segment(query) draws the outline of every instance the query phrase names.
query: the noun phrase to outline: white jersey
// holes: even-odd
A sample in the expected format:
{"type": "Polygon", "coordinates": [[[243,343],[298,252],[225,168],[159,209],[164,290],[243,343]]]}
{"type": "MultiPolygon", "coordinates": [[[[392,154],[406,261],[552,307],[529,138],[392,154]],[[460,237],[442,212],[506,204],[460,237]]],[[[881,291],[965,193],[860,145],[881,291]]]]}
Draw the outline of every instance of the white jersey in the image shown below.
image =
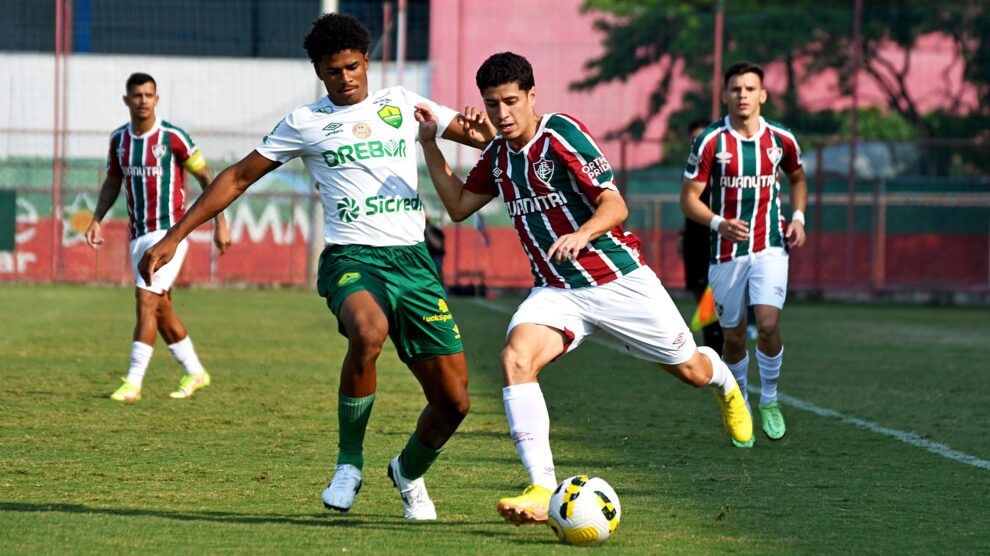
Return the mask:
{"type": "Polygon", "coordinates": [[[336,106],[326,96],[318,102],[296,108],[280,122],[255,150],[264,157],[282,163],[297,157],[302,158],[312,179],[316,182],[324,209],[324,239],[327,244],[354,244],[374,246],[405,246],[424,241],[425,214],[418,190],[418,173],[414,143],[418,135],[418,124],[414,116],[415,104],[428,103],[439,121],[437,136],[441,135],[458,113],[400,87],[392,87],[373,92],[362,102],[347,106],[336,106]]]}

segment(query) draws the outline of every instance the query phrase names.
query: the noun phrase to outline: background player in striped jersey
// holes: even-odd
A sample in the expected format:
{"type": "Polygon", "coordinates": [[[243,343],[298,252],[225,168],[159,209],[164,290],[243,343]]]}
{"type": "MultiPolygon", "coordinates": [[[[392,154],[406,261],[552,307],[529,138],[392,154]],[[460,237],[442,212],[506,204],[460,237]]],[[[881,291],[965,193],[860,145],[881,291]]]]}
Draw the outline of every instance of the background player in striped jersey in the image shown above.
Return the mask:
{"type": "Polygon", "coordinates": [[[725,74],[723,100],[728,108],[728,116],[711,124],[695,140],[682,183],[681,208],[688,217],[711,228],[709,279],[714,295],[718,317],[724,333],[723,358],[745,393],[749,360],[746,348],[746,304],[754,305],[758,331],[757,357],[761,384],[760,411],[763,431],[773,441],[784,436],[786,427],[777,399],[777,388],[783,353],[778,319],[786,297],[789,249],[805,243],[804,216],[807,200],[807,185],[802,166],[800,148],[793,134],[781,125],[761,117],[760,111],[767,98],[761,67],[741,61],[728,68],[725,74]],[[780,207],[780,182],[778,169],[788,176],[793,211],[790,224],[786,222],[780,207]],[[699,199],[708,184],[711,188],[711,208],[699,199]]]}
{"type": "MultiPolygon", "coordinates": [[[[261,177],[293,158],[301,158],[318,188],[323,206],[325,248],[321,256],[317,286],[337,320],[339,332],[348,338],[348,351],[342,364],[338,400],[339,450],[335,472],[321,499],[328,509],[349,511],[362,484],[363,442],[376,391],[376,362],[386,338],[391,338],[399,356],[420,382],[428,402],[402,452],[390,462],[386,471],[402,497],[404,518],[423,520],[436,520],[436,511],[422,478],[469,410],[468,373],[458,327],[447,305],[437,272],[424,243],[424,210],[418,191],[418,174],[414,148],[418,132],[413,111],[418,103],[427,103],[443,117],[437,136],[480,148],[494,132],[487,126],[467,127],[457,121],[465,118],[399,86],[369,92],[367,76],[369,33],[355,18],[340,14],[327,14],[315,20],[303,44],[318,76],[329,94],[318,101],[292,110],[247,157],[223,171],[171,231],[147,252],[140,266],[145,274],[170,260],[180,240],[197,226],[225,208],[261,177]]],[[[482,114],[471,114],[481,124],[482,114]]]]}
{"type": "MultiPolygon", "coordinates": [[[[87,243],[97,249],[103,242],[101,221],[117,199],[123,183],[126,193],[128,210],[131,260],[136,284],[137,319],[132,346],[130,367],[122,385],[111,396],[112,400],[132,402],[140,400],[142,380],[152,355],[156,336],[160,334],[174,357],[186,370],[176,391],[169,394],[173,398],[187,398],[197,390],[210,384],[210,378],[200,362],[184,325],[174,312],[170,289],[180,270],[187,250],[186,241],[179,247],[176,257],[146,281],[138,272],[137,265],[145,250],[156,243],[183,214],[185,207],[183,169],[189,171],[204,188],[210,183],[211,174],[198,148],[186,132],[156,116],[155,109],[159,99],[155,80],[149,74],[135,73],[127,79],[124,99],[130,114],[130,123],[120,127],[111,134],[106,177],[102,185],[98,202],[86,234],[87,243]]],[[[214,241],[221,254],[232,244],[229,231],[222,213],[215,216],[214,241]]]]}
{"type": "Polygon", "coordinates": [[[557,483],[549,439],[549,414],[537,377],[543,367],[577,347],[587,336],[600,329],[620,340],[633,355],[654,362],[679,379],[696,387],[712,385],[731,437],[746,443],[752,437],[752,421],[742,395],[731,374],[711,347],[696,348],[692,335],[656,275],[646,266],[639,248],[640,240],[620,226],[629,213],[616,187],[608,161],[583,125],[572,117],[560,113],[536,114],[534,107],[536,92],[532,69],[526,58],[509,52],[491,55],[478,70],[476,78],[489,118],[499,129],[463,185],[447,165],[434,140],[437,120],[427,105],[419,105],[420,136],[431,177],[452,219],[460,222],[498,196],[504,201],[524,249],[530,259],[536,286],[511,319],[501,360],[506,385],[503,394],[509,430],[532,483],[522,495],[500,499],[497,509],[504,518],[517,524],[546,522],[548,502],[557,483]]]}

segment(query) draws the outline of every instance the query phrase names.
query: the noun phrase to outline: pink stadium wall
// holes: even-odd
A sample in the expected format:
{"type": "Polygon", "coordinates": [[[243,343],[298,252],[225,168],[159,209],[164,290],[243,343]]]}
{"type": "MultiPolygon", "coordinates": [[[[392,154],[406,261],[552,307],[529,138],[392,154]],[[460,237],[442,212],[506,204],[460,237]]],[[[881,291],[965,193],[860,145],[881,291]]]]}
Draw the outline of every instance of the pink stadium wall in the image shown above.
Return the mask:
{"type": "MultiPolygon", "coordinates": [[[[537,93],[537,109],[543,112],[564,112],[582,120],[598,140],[613,165],[621,164],[618,142],[604,140],[605,133],[621,127],[647,107],[647,97],[658,75],[658,71],[642,71],[627,82],[603,85],[590,92],[569,91],[569,84],[585,76],[584,63],[601,52],[601,35],[592,28],[594,16],[580,13],[581,0],[556,0],[539,2],[530,0],[503,0],[496,3],[480,0],[432,0],[431,5],[431,98],[448,106],[461,108],[466,105],[481,106],[481,99],[474,81],[475,71],[487,57],[496,52],[512,51],[528,58],[534,67],[537,93]]],[[[644,167],[659,160],[660,148],[655,142],[630,147],[626,155],[626,166],[644,167]]],[[[647,131],[647,136],[658,137],[665,133],[666,115],[680,108],[681,93],[691,84],[686,80],[680,80],[669,103],[647,131]]]]}

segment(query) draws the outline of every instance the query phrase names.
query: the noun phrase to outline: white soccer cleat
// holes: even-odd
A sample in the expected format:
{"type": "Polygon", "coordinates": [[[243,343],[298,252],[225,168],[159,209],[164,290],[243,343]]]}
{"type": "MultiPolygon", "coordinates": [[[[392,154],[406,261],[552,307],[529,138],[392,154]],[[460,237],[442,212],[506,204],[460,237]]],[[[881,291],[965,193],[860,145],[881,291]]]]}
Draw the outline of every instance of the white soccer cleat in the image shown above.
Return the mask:
{"type": "Polygon", "coordinates": [[[346,512],[353,506],[355,499],[362,485],[362,471],[355,466],[350,464],[340,464],[336,466],[334,476],[322,495],[323,504],[328,509],[346,512]]]}
{"type": "Polygon", "coordinates": [[[397,455],[390,463],[388,469],[388,476],[399,491],[403,504],[403,517],[408,519],[421,520],[436,520],[437,516],[434,504],[429,496],[422,477],[411,481],[403,477],[399,470],[399,459],[397,455]]]}

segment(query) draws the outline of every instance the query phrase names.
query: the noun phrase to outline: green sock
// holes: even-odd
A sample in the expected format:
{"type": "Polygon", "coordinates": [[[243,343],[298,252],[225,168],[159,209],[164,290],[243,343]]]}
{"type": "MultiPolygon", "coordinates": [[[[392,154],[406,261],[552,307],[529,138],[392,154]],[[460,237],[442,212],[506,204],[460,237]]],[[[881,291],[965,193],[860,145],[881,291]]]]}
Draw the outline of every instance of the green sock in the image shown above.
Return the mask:
{"type": "Polygon", "coordinates": [[[363,454],[363,442],[375,397],[374,393],[366,397],[354,398],[338,393],[339,450],[337,464],[351,464],[359,469],[363,468],[364,459],[363,454]]]}
{"type": "Polygon", "coordinates": [[[410,480],[414,480],[423,476],[439,455],[443,448],[434,449],[425,445],[418,440],[415,431],[410,437],[405,447],[399,457],[399,465],[402,476],[410,480]]]}

